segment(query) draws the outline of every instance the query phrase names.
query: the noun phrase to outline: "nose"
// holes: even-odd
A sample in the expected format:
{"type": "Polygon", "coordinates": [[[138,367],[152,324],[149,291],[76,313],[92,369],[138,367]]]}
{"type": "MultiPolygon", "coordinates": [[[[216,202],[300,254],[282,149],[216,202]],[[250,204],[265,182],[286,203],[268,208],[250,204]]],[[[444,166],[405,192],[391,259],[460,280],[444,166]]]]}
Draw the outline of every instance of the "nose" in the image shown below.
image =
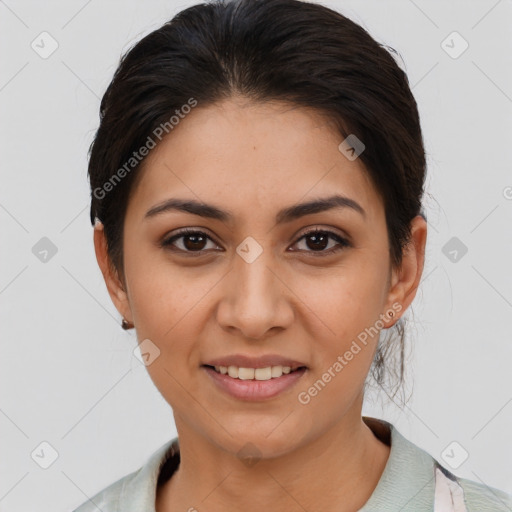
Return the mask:
{"type": "Polygon", "coordinates": [[[271,331],[280,331],[289,327],[293,323],[295,314],[293,305],[294,295],[290,288],[282,269],[272,262],[271,251],[265,249],[255,261],[249,262],[237,254],[234,259],[232,268],[223,280],[221,290],[222,296],[217,309],[217,321],[222,328],[234,334],[238,331],[238,337],[254,340],[260,340],[266,338],[271,331]]]}

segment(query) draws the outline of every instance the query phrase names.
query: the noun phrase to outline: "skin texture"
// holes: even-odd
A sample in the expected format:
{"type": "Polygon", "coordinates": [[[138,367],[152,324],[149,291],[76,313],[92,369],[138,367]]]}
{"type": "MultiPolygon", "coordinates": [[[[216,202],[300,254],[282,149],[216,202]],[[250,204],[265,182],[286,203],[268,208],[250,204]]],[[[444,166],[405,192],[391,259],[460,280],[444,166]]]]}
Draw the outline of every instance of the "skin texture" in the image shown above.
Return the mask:
{"type": "Polygon", "coordinates": [[[420,215],[412,221],[412,243],[405,249],[402,269],[391,269],[383,204],[359,160],[349,161],[337,148],[343,139],[326,119],[315,112],[282,103],[253,103],[239,96],[208,107],[197,106],[145,160],[142,178],[129,202],[124,229],[124,255],[126,290],[109,265],[102,225],[95,227],[94,240],[97,258],[110,295],[121,316],[134,323],[139,341],[150,339],[162,353],[147,369],[151,378],[173,410],[180,442],[181,464],[173,478],[157,492],[157,512],[196,509],[209,511],[356,510],[367,501],[381,476],[390,448],[377,439],[361,419],[364,386],[379,336],[370,337],[367,344],[306,406],[297,400],[298,393],[306,390],[349,349],[356,336],[399,303],[402,309],[383,324],[389,329],[412,302],[423,271],[427,226],[420,215]],[[249,402],[232,398],[216,388],[200,364],[235,352],[255,356],[274,352],[303,362],[309,369],[294,387],[267,401],[249,402]],[[366,217],[347,207],[314,214],[277,226],[274,217],[282,207],[340,193],[357,201],[365,209],[366,217]],[[234,213],[232,225],[182,212],[169,212],[145,220],[144,215],[152,206],[173,197],[203,201],[234,213]],[[324,257],[338,242],[330,238],[327,246],[320,247],[302,234],[315,227],[330,230],[350,240],[351,245],[324,257]],[[184,237],[175,241],[176,252],[158,243],[184,227],[196,228],[210,236],[201,246],[184,237]],[[237,246],[250,235],[264,250],[250,265],[236,253],[237,246]],[[248,441],[257,447],[262,459],[249,468],[236,454],[248,441]]]}

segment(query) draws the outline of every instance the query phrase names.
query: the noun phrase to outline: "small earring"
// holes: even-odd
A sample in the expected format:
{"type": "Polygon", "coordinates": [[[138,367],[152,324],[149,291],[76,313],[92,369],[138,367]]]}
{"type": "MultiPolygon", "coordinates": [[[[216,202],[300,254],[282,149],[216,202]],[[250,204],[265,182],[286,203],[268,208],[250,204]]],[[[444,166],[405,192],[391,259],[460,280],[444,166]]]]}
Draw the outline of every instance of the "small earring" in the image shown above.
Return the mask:
{"type": "Polygon", "coordinates": [[[134,327],[134,324],[130,322],[127,321],[123,318],[121,325],[124,330],[126,330],[130,329],[134,327]]]}

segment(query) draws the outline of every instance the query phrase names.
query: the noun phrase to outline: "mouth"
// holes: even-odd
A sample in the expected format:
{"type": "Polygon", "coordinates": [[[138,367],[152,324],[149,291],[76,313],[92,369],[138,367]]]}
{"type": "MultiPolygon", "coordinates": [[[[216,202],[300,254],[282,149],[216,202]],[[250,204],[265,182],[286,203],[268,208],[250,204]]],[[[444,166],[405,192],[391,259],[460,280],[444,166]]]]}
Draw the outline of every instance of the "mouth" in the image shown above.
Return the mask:
{"type": "Polygon", "coordinates": [[[245,380],[249,380],[266,381],[280,378],[285,375],[307,369],[307,366],[298,366],[294,367],[277,365],[273,366],[269,366],[262,368],[252,368],[233,366],[223,366],[201,365],[204,367],[214,371],[218,374],[227,376],[234,379],[245,380]]]}
{"type": "Polygon", "coordinates": [[[275,398],[291,390],[307,373],[309,369],[305,366],[299,366],[295,368],[278,365],[260,368],[251,368],[232,366],[201,365],[210,381],[214,383],[215,388],[231,398],[251,402],[259,402],[275,398]]]}

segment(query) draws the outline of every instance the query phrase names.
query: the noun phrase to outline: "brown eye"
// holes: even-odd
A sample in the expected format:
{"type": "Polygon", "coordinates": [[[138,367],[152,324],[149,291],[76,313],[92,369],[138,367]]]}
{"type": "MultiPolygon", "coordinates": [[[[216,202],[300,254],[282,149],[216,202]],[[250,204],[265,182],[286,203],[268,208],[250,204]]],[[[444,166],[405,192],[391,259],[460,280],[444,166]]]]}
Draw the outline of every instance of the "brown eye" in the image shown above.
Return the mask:
{"type": "MultiPolygon", "coordinates": [[[[209,235],[201,231],[190,229],[185,229],[161,242],[161,247],[177,252],[187,253],[191,255],[200,255],[209,251],[207,246],[210,241],[213,245],[210,249],[219,248],[209,235]]],[[[302,252],[307,252],[312,253],[316,256],[320,256],[329,255],[351,245],[346,239],[331,231],[317,228],[302,235],[295,244],[299,244],[303,239],[305,242],[306,249],[298,249],[302,252]]]]}
{"type": "Polygon", "coordinates": [[[329,255],[351,245],[346,239],[331,231],[319,229],[314,229],[302,235],[302,237],[295,243],[298,244],[301,240],[306,240],[305,244],[307,248],[304,252],[318,253],[317,256],[329,255]],[[334,241],[338,243],[330,246],[329,245],[329,241],[334,241]],[[329,247],[329,249],[325,249],[329,247]]]}
{"type": "Polygon", "coordinates": [[[201,231],[186,229],[162,241],[161,246],[168,249],[179,252],[199,253],[206,252],[205,249],[209,240],[210,241],[217,247],[217,246],[207,234],[201,231]],[[181,244],[175,244],[179,240],[181,244]]]}

